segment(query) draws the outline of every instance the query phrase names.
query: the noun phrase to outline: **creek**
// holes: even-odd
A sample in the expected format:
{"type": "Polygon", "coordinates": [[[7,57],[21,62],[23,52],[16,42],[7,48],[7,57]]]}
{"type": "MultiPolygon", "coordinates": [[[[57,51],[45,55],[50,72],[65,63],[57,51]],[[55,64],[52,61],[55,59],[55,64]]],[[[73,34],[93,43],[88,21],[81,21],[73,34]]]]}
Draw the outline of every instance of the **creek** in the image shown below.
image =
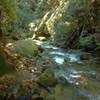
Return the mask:
{"type": "Polygon", "coordinates": [[[57,65],[57,66],[54,70],[56,78],[58,78],[58,80],[60,84],[56,86],[55,91],[56,91],[55,96],[56,94],[56,100],[100,100],[100,63],[97,57],[94,57],[86,60],[82,60],[80,59],[83,52],[80,50],[65,50],[49,44],[47,43],[38,43],[37,41],[37,44],[41,46],[43,49],[47,50],[49,55],[50,55],[50,58],[54,60],[54,61],[57,65]]]}

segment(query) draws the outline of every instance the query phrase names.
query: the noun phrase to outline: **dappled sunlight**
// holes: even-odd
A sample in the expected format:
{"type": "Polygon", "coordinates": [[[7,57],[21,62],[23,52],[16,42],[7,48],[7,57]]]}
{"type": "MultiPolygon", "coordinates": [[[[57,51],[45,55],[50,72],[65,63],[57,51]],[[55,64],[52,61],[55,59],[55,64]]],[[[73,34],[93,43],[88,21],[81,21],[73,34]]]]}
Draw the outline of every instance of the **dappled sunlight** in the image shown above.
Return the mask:
{"type": "Polygon", "coordinates": [[[32,40],[38,45],[42,45],[44,43],[42,41],[36,40],[32,40]]]}
{"type": "Polygon", "coordinates": [[[10,47],[13,46],[13,43],[7,43],[6,47],[10,47]]]}
{"type": "Polygon", "coordinates": [[[0,0],[0,100],[100,100],[100,33],[100,24],[99,22],[100,16],[99,12],[100,4],[99,0],[0,0]]]}
{"type": "Polygon", "coordinates": [[[71,23],[67,21],[64,23],[66,26],[69,26],[71,23]]]}
{"type": "Polygon", "coordinates": [[[31,31],[37,26],[34,25],[36,24],[32,22],[28,25],[29,27],[30,32],[31,31]]]}

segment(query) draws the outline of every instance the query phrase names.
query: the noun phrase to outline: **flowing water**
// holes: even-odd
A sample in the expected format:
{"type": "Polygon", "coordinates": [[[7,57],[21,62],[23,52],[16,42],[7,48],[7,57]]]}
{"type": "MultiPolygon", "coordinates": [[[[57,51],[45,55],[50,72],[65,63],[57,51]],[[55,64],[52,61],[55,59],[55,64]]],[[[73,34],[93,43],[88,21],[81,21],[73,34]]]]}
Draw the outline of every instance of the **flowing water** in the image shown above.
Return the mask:
{"type": "Polygon", "coordinates": [[[97,58],[92,58],[88,60],[80,60],[80,57],[82,53],[80,50],[73,50],[67,51],[57,47],[47,44],[41,44],[41,47],[48,50],[48,52],[51,56],[51,57],[57,64],[59,66],[54,69],[55,75],[58,78],[60,85],[56,86],[55,92],[56,91],[58,92],[54,95],[58,95],[57,96],[56,100],[100,100],[100,62],[99,62],[100,60],[95,59],[97,58]]]}

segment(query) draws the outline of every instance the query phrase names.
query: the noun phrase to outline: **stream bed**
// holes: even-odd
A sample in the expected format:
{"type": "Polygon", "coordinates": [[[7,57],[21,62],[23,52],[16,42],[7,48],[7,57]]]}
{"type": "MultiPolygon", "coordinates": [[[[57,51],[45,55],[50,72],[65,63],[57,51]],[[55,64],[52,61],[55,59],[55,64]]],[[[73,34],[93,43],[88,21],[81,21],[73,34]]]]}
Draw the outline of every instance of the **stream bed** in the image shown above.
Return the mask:
{"type": "Polygon", "coordinates": [[[100,59],[98,55],[98,57],[93,55],[93,53],[90,53],[84,52],[80,50],[66,50],[62,48],[51,45],[49,42],[43,42],[35,40],[33,40],[38,46],[40,51],[38,51],[38,55],[37,56],[33,58],[29,58],[25,57],[21,60],[17,59],[20,63],[18,61],[19,69],[13,73],[10,75],[12,76],[6,75],[0,79],[0,100],[100,100],[100,59]]]}
{"type": "MultiPolygon", "coordinates": [[[[100,100],[100,63],[98,59],[98,57],[91,57],[88,59],[81,60],[82,52],[79,50],[67,50],[69,51],[53,46],[46,43],[42,43],[44,44],[41,44],[41,47],[47,51],[50,56],[50,57],[57,65],[58,66],[54,68],[55,77],[58,78],[59,83],[55,88],[55,99],[58,100],[100,100]]],[[[88,55],[87,56],[88,58],[88,55]]]]}

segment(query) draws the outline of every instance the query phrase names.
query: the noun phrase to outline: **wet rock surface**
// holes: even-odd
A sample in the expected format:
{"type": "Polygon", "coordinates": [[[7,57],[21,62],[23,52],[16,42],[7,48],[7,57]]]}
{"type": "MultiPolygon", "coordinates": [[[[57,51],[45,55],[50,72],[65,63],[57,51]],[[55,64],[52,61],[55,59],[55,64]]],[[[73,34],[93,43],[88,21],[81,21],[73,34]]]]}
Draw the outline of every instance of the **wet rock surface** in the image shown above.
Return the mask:
{"type": "Polygon", "coordinates": [[[93,59],[93,57],[91,53],[82,53],[80,57],[81,60],[88,60],[93,59]]]}

